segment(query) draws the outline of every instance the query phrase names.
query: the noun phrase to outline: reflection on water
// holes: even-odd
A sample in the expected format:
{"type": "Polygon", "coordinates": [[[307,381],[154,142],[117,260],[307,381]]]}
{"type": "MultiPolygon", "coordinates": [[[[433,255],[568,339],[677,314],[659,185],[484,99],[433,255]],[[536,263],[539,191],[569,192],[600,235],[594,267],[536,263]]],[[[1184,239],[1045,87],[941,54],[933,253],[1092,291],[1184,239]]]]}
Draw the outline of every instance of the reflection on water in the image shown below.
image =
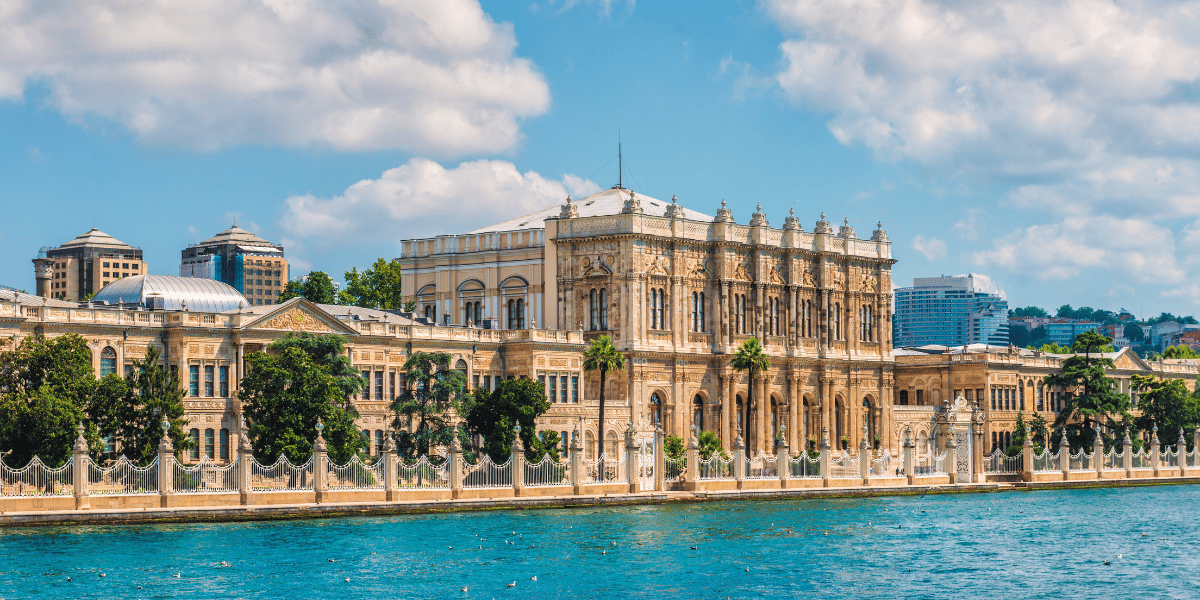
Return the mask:
{"type": "Polygon", "coordinates": [[[1200,486],[1165,487],[863,499],[811,500],[491,512],[257,523],[0,529],[0,598],[212,597],[313,599],[440,598],[785,597],[874,598],[1133,597],[1200,597],[1200,531],[1193,517],[1200,502],[1200,486]]]}

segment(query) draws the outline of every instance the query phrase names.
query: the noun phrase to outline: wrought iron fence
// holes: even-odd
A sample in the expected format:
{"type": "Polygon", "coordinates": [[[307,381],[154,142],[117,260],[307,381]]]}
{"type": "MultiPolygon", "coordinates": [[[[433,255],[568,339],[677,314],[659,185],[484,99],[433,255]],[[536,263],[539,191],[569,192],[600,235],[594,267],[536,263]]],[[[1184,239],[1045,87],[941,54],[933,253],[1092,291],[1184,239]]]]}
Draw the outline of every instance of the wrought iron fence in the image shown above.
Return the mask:
{"type": "Polygon", "coordinates": [[[488,455],[483,455],[476,464],[471,464],[464,461],[463,467],[464,473],[463,487],[467,489],[490,489],[509,488],[513,487],[512,464],[512,457],[502,464],[496,465],[488,455]]]}
{"type": "Polygon", "coordinates": [[[1144,451],[1135,452],[1132,456],[1132,469],[1145,469],[1152,468],[1152,457],[1151,453],[1144,451]]]}
{"type": "Polygon", "coordinates": [[[451,488],[449,469],[449,460],[436,456],[432,457],[422,456],[414,462],[397,461],[397,484],[400,489],[447,489],[451,488]]]}
{"type": "Polygon", "coordinates": [[[1022,472],[1023,457],[1019,454],[1015,456],[1008,456],[999,450],[995,450],[992,455],[986,458],[984,462],[985,472],[999,474],[1014,474],[1022,472]]]}
{"type": "Polygon", "coordinates": [[[830,459],[830,469],[832,478],[860,478],[861,474],[859,467],[859,456],[851,457],[848,451],[843,450],[840,455],[836,454],[832,455],[830,459]]]}
{"type": "Polygon", "coordinates": [[[93,495],[136,495],[155,494],[159,493],[158,480],[158,460],[157,456],[149,465],[140,468],[122,455],[114,464],[108,467],[100,467],[88,460],[88,467],[89,493],[93,495]]]}
{"type": "Polygon", "coordinates": [[[821,478],[822,476],[820,468],[821,464],[820,458],[810,458],[807,452],[802,452],[801,454],[793,458],[789,461],[790,475],[793,478],[821,478]]]}
{"type": "Polygon", "coordinates": [[[746,479],[779,479],[777,467],[778,457],[761,452],[753,457],[746,456],[746,479]]]}
{"type": "Polygon", "coordinates": [[[1069,454],[1069,470],[1074,471],[1090,471],[1094,470],[1092,458],[1090,453],[1084,452],[1080,449],[1073,454],[1069,454]]]}
{"type": "Polygon", "coordinates": [[[893,458],[888,450],[884,450],[871,458],[870,473],[872,476],[881,477],[892,476],[897,473],[897,468],[893,463],[893,458]]]}
{"type": "Polygon", "coordinates": [[[255,460],[251,463],[251,488],[256,491],[301,491],[313,489],[313,457],[298,467],[293,465],[286,456],[280,455],[276,462],[268,467],[255,460]]]}
{"type": "Polygon", "coordinates": [[[672,483],[681,481],[686,469],[686,458],[682,457],[678,459],[673,459],[664,455],[663,479],[665,483],[672,483]]]}
{"type": "Polygon", "coordinates": [[[198,464],[191,466],[184,465],[173,459],[172,477],[173,491],[180,494],[207,493],[226,493],[239,492],[237,464],[236,459],[228,465],[224,466],[217,465],[204,456],[198,464]]]}
{"type": "Polygon", "coordinates": [[[326,456],[326,471],[327,475],[326,486],[328,490],[376,490],[383,489],[385,484],[385,461],[381,458],[370,464],[364,463],[358,456],[354,456],[344,465],[336,465],[326,456]]]}
{"type": "Polygon", "coordinates": [[[524,485],[528,487],[545,487],[571,485],[569,461],[555,462],[547,452],[538,463],[524,463],[524,485]]]}
{"type": "Polygon", "coordinates": [[[698,479],[707,481],[730,480],[734,478],[733,469],[733,461],[732,457],[722,457],[721,451],[716,451],[711,454],[707,460],[701,459],[698,466],[698,479]]]}
{"type": "Polygon", "coordinates": [[[29,497],[73,495],[74,458],[69,458],[65,464],[57,468],[52,468],[45,465],[36,455],[24,468],[14,469],[0,462],[0,496],[24,496],[29,497]]]}

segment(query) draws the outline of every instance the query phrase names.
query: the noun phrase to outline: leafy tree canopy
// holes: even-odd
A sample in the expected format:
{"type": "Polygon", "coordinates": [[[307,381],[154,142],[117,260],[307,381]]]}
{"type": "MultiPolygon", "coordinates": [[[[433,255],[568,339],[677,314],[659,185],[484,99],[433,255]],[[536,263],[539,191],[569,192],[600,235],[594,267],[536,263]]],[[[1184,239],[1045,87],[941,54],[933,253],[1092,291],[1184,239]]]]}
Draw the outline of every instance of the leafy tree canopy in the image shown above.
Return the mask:
{"type": "Polygon", "coordinates": [[[1028,349],[1040,351],[1045,353],[1056,354],[1070,354],[1072,349],[1058,345],[1056,342],[1050,342],[1041,345],[1040,347],[1028,346],[1028,349]]]}
{"type": "Polygon", "coordinates": [[[321,271],[311,271],[305,281],[288,281],[276,302],[283,302],[294,297],[302,297],[314,303],[331,305],[339,303],[331,278],[327,274],[321,271]]]}
{"type": "Polygon", "coordinates": [[[36,455],[51,467],[61,465],[71,456],[77,424],[85,424],[85,436],[93,458],[101,459],[104,448],[100,424],[112,423],[112,417],[106,412],[124,392],[124,383],[118,375],[110,374],[100,381],[95,378],[90,350],[81,336],[71,334],[50,339],[37,335],[27,337],[11,349],[0,353],[0,449],[8,452],[4,458],[6,464],[23,466],[36,455]]]}
{"type": "Polygon", "coordinates": [[[683,439],[675,434],[670,434],[665,437],[664,444],[664,453],[666,457],[676,461],[684,458],[686,447],[683,439]]]}
{"type": "Polygon", "coordinates": [[[556,432],[546,432],[546,437],[539,437],[536,430],[536,419],[549,410],[550,404],[546,399],[543,384],[539,381],[528,379],[501,380],[493,391],[480,387],[474,391],[470,400],[464,402],[464,415],[468,429],[473,434],[479,435],[483,440],[480,450],[497,462],[504,462],[511,453],[512,443],[518,437],[513,427],[520,425],[520,437],[529,460],[539,461],[547,451],[557,461],[559,437],[556,432]],[[553,439],[548,438],[553,433],[553,439]]]}
{"type": "Polygon", "coordinates": [[[451,367],[452,356],[448,353],[436,353],[414,352],[404,364],[403,386],[400,393],[390,405],[396,416],[393,423],[400,453],[409,458],[428,455],[430,446],[449,444],[457,434],[462,440],[463,432],[450,423],[449,416],[451,412],[462,414],[462,391],[466,383],[466,374],[451,367]]]}
{"type": "Polygon", "coordinates": [[[709,431],[702,431],[698,438],[700,459],[704,460],[708,460],[714,453],[718,453],[723,460],[727,460],[729,455],[724,451],[722,442],[715,432],[709,431]]]}
{"type": "Polygon", "coordinates": [[[1197,354],[1193,348],[1183,344],[1175,346],[1170,346],[1164,349],[1161,354],[1161,359],[1189,359],[1200,358],[1200,355],[1197,354]]]}
{"type": "Polygon", "coordinates": [[[194,443],[183,429],[185,425],[183,399],[185,392],[180,386],[178,376],[160,364],[160,351],[152,345],[143,360],[135,361],[125,380],[125,393],[120,397],[121,401],[110,411],[115,415],[114,426],[116,437],[121,443],[121,454],[139,464],[148,464],[156,456],[163,433],[161,424],[164,419],[169,423],[168,435],[177,455],[192,448],[194,443]]]}
{"type": "Polygon", "coordinates": [[[242,381],[238,396],[243,401],[243,412],[249,424],[249,437],[256,457],[262,462],[272,463],[282,454],[295,464],[303,464],[311,456],[317,432],[315,426],[319,419],[324,425],[323,435],[331,459],[338,463],[347,463],[359,450],[363,442],[354,422],[355,413],[345,407],[341,382],[330,373],[328,367],[319,364],[298,347],[288,347],[278,354],[256,353],[247,356],[248,372],[242,381]]]}
{"type": "Polygon", "coordinates": [[[1133,323],[1127,323],[1123,329],[1123,336],[1132,342],[1139,342],[1145,339],[1145,333],[1140,325],[1133,323]]]}
{"type": "Polygon", "coordinates": [[[1044,309],[1034,306],[1028,306],[1023,308],[1017,308],[1010,310],[1009,315],[1011,318],[1027,317],[1045,318],[1050,316],[1044,309]]]}
{"type": "Polygon", "coordinates": [[[360,273],[355,267],[345,273],[346,288],[339,293],[340,303],[367,308],[386,309],[399,309],[411,311],[416,307],[414,302],[404,303],[402,293],[402,277],[400,263],[379,258],[375,262],[373,266],[360,273]]]}
{"type": "Polygon", "coordinates": [[[1106,370],[1113,368],[1113,360],[1099,356],[1105,346],[1110,345],[1112,339],[1098,333],[1089,331],[1078,335],[1072,349],[1076,354],[1064,360],[1061,372],[1044,377],[1046,385],[1056,386],[1069,392],[1062,408],[1056,416],[1054,423],[1055,429],[1066,428],[1071,446],[1091,446],[1093,435],[1092,426],[1097,423],[1106,428],[1102,433],[1109,444],[1119,431],[1133,420],[1129,412],[1131,405],[1129,397],[1116,391],[1115,383],[1106,376],[1106,370]]]}
{"type": "Polygon", "coordinates": [[[599,392],[598,431],[602,433],[598,434],[599,454],[606,455],[605,442],[605,411],[607,376],[609,372],[621,372],[625,367],[626,363],[625,358],[616,347],[609,336],[602,335],[591,341],[584,354],[585,360],[583,364],[584,371],[588,373],[599,372],[599,392]]]}
{"type": "Polygon", "coordinates": [[[1135,425],[1139,430],[1149,432],[1156,424],[1159,428],[1159,438],[1162,443],[1175,444],[1180,427],[1185,431],[1185,442],[1200,423],[1200,400],[1189,393],[1183,380],[1179,379],[1159,379],[1153,376],[1132,375],[1131,382],[1139,392],[1139,405],[1141,414],[1135,421],[1135,425]]]}
{"type": "Polygon", "coordinates": [[[345,349],[343,337],[336,335],[318,335],[308,332],[291,333],[269,344],[268,351],[279,355],[289,348],[296,348],[304,352],[317,364],[327,368],[330,375],[334,378],[342,395],[341,404],[347,408],[351,408],[349,401],[350,397],[360,392],[367,383],[353,366],[345,349]]]}

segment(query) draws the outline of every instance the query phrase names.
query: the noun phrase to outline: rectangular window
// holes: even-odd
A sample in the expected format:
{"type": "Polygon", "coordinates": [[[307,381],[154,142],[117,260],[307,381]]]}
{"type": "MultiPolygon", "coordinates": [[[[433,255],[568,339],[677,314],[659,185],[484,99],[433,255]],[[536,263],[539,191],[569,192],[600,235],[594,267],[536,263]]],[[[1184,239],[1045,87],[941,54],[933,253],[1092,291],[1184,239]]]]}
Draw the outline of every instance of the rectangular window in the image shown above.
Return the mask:
{"type": "Polygon", "coordinates": [[[205,397],[213,397],[214,393],[214,366],[210,365],[206,365],[204,368],[204,383],[205,397]]]}
{"type": "Polygon", "coordinates": [[[110,272],[105,271],[104,273],[103,271],[103,277],[106,278],[110,277],[110,272]]]}
{"type": "MultiPolygon", "coordinates": [[[[549,376],[549,380],[548,397],[552,403],[557,401],[557,377],[553,374],[549,376]]],[[[543,377],[539,377],[540,380],[543,377]]]]}
{"type": "Polygon", "coordinates": [[[129,269],[129,263],[123,263],[121,268],[124,269],[129,269]]]}
{"type": "Polygon", "coordinates": [[[395,379],[396,374],[393,370],[389,372],[388,384],[389,392],[393,398],[396,396],[395,379]]]}
{"type": "Polygon", "coordinates": [[[375,396],[376,400],[381,400],[384,398],[383,375],[383,371],[375,371],[375,396]]]}
{"type": "Polygon", "coordinates": [[[568,378],[565,374],[560,377],[560,403],[568,403],[568,378]]]}
{"type": "Polygon", "coordinates": [[[375,445],[376,451],[375,453],[377,456],[382,454],[382,451],[384,444],[383,436],[384,434],[382,430],[375,430],[375,445]]]}
{"type": "Polygon", "coordinates": [[[985,399],[984,389],[976,389],[976,394],[975,396],[978,403],[982,404],[985,399]]]}
{"type": "Polygon", "coordinates": [[[210,459],[215,458],[215,438],[213,429],[205,429],[205,456],[210,459]]]}
{"type": "Polygon", "coordinates": [[[135,262],[132,266],[132,270],[136,271],[139,269],[139,265],[136,263],[135,262]]]}
{"type": "MultiPolygon", "coordinates": [[[[538,375],[538,379],[539,383],[541,383],[543,387],[544,393],[546,392],[546,384],[545,375],[546,374],[542,373],[538,375]]],[[[551,402],[553,402],[553,396],[548,396],[551,402]]]]}
{"type": "Polygon", "coordinates": [[[371,400],[370,392],[371,372],[369,371],[362,371],[361,373],[363,380],[362,386],[363,392],[363,400],[371,400]]]}
{"type": "Polygon", "coordinates": [[[103,262],[103,268],[108,268],[110,267],[110,263],[108,262],[103,262]]]}
{"type": "Polygon", "coordinates": [[[194,428],[189,431],[189,436],[192,442],[191,446],[190,455],[192,460],[200,460],[200,433],[199,429],[194,428]]]}
{"type": "Polygon", "coordinates": [[[472,378],[472,385],[471,389],[474,390],[479,388],[480,382],[480,377],[478,374],[474,374],[472,378]]]}
{"type": "Polygon", "coordinates": [[[230,456],[229,437],[229,430],[223,427],[220,431],[220,459],[223,461],[228,461],[230,456]]]}
{"type": "Polygon", "coordinates": [[[483,380],[483,385],[485,389],[491,391],[491,387],[492,377],[489,375],[484,375],[483,380]]]}
{"type": "Polygon", "coordinates": [[[189,389],[191,397],[199,397],[199,365],[189,365],[189,389]]]}
{"type": "Polygon", "coordinates": [[[571,401],[573,403],[579,403],[578,386],[578,376],[572,376],[571,401]]]}
{"type": "Polygon", "coordinates": [[[962,390],[955,390],[954,393],[954,398],[956,399],[960,396],[962,396],[962,390]]]}
{"type": "Polygon", "coordinates": [[[229,397],[229,366],[221,366],[219,369],[219,374],[220,396],[225,398],[229,397]]]}
{"type": "Polygon", "coordinates": [[[916,390],[916,405],[923,406],[924,404],[923,390],[916,390]]]}

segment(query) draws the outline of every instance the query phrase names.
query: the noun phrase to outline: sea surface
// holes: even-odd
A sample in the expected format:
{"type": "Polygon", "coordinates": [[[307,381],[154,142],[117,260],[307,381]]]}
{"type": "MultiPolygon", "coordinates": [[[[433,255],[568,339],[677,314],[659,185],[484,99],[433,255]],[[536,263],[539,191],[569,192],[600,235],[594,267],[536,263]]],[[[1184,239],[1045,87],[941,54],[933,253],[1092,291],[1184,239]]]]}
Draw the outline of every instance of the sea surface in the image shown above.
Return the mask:
{"type": "Polygon", "coordinates": [[[1200,598],[1200,486],[1179,486],[846,499],[706,503],[662,506],[496,511],[433,515],[218,524],[0,529],[0,598],[284,598],[288,600],[418,598],[983,598],[1200,598]]]}

